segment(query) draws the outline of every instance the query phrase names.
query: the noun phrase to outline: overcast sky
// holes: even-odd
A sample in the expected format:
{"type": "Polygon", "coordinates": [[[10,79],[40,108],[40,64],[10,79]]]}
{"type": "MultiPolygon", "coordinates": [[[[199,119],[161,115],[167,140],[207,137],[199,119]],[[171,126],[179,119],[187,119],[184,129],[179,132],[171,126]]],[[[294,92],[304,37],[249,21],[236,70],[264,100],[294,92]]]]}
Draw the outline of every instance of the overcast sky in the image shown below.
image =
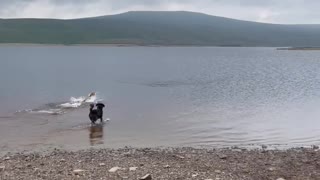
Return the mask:
{"type": "Polygon", "coordinates": [[[228,17],[238,19],[262,22],[275,23],[298,24],[313,24],[317,23],[320,24],[320,0],[0,0],[0,18],[58,18],[65,19],[85,17],[123,13],[122,12],[137,10],[166,11],[175,11],[180,10],[200,12],[212,15],[228,17]]]}

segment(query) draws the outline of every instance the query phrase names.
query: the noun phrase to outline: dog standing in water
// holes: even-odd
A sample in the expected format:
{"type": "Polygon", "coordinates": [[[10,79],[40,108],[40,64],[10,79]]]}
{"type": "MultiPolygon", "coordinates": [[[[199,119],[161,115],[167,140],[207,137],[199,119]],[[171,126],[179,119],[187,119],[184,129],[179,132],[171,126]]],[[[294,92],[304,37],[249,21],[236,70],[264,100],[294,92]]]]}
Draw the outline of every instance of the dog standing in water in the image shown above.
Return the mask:
{"type": "Polygon", "coordinates": [[[103,122],[103,108],[106,106],[102,103],[97,103],[96,106],[98,108],[94,109],[94,104],[90,104],[89,118],[94,125],[95,123],[99,118],[101,123],[103,122]]]}

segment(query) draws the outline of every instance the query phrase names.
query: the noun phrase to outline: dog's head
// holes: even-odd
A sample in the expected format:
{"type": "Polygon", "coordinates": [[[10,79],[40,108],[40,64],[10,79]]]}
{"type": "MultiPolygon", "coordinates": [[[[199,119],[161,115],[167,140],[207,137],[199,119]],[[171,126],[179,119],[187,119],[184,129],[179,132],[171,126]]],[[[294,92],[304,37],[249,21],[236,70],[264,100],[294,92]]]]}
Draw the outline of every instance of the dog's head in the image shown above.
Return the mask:
{"type": "Polygon", "coordinates": [[[91,92],[88,96],[88,97],[92,97],[96,95],[96,93],[95,92],[91,92]]]}
{"type": "Polygon", "coordinates": [[[98,109],[102,109],[106,106],[102,103],[97,103],[96,106],[98,109]]]}

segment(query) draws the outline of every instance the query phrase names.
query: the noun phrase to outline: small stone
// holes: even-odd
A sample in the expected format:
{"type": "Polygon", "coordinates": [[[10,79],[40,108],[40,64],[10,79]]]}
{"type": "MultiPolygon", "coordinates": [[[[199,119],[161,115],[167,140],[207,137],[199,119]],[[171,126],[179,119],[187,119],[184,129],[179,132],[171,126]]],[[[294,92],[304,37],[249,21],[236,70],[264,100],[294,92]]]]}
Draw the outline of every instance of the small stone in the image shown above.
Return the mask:
{"type": "Polygon", "coordinates": [[[165,165],[164,168],[170,168],[170,165],[165,165]]]}
{"type": "Polygon", "coordinates": [[[31,164],[27,164],[27,167],[32,167],[32,165],[31,164]]]}
{"type": "Polygon", "coordinates": [[[227,156],[223,154],[218,156],[220,157],[219,158],[224,160],[227,159],[227,156]]]}
{"type": "Polygon", "coordinates": [[[231,149],[241,149],[237,146],[231,146],[231,149]]]}
{"type": "Polygon", "coordinates": [[[250,170],[248,169],[243,169],[243,172],[246,173],[250,173],[250,170]]]}
{"type": "Polygon", "coordinates": [[[309,160],[302,160],[303,163],[310,164],[312,162],[309,160]]]}
{"type": "Polygon", "coordinates": [[[74,171],[73,169],[73,173],[76,175],[80,175],[79,174],[85,171],[81,169],[75,169],[74,171]]]}
{"type": "Polygon", "coordinates": [[[5,161],[10,160],[10,157],[5,157],[4,159],[5,161]]]}
{"type": "Polygon", "coordinates": [[[240,149],[232,149],[233,152],[242,152],[244,150],[240,149]]]}
{"type": "Polygon", "coordinates": [[[131,167],[130,166],[129,171],[136,171],[138,167],[131,167]]]}
{"type": "Polygon", "coordinates": [[[103,163],[99,163],[99,166],[105,166],[107,164],[103,163]]]}
{"type": "Polygon", "coordinates": [[[220,170],[215,170],[214,172],[218,174],[222,173],[221,172],[220,170]]]}
{"type": "Polygon", "coordinates": [[[197,172],[196,174],[192,174],[192,176],[193,178],[198,176],[197,172]]]}
{"type": "Polygon", "coordinates": [[[60,162],[66,162],[66,160],[65,159],[61,159],[60,162]]]}
{"type": "Polygon", "coordinates": [[[38,168],[34,168],[34,171],[39,171],[41,169],[38,168]]]}
{"type": "Polygon", "coordinates": [[[283,178],[278,178],[275,180],[286,180],[283,178]]]}
{"type": "Polygon", "coordinates": [[[260,146],[263,148],[261,149],[267,149],[267,146],[265,145],[260,146]]]}
{"type": "Polygon", "coordinates": [[[112,173],[117,172],[115,171],[122,169],[119,167],[112,167],[110,170],[109,168],[109,172],[112,173]]]}
{"type": "Polygon", "coordinates": [[[0,171],[1,171],[5,170],[5,166],[0,166],[0,171]]]}
{"type": "Polygon", "coordinates": [[[184,159],[185,157],[178,155],[176,155],[174,156],[180,159],[184,159]]]}
{"type": "Polygon", "coordinates": [[[152,180],[152,178],[151,174],[146,174],[146,175],[140,178],[140,180],[152,180]]]}
{"type": "Polygon", "coordinates": [[[204,179],[207,180],[214,180],[212,179],[204,179]]]}
{"type": "Polygon", "coordinates": [[[271,167],[267,170],[272,171],[276,170],[275,169],[274,167],[271,167]]]}

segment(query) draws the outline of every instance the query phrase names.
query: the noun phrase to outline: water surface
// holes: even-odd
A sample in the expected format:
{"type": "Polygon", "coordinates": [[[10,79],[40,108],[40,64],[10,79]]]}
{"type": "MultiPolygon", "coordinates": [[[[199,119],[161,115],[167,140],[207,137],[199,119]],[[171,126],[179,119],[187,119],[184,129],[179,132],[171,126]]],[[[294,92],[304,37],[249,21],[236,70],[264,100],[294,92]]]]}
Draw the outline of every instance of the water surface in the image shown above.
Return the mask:
{"type": "Polygon", "coordinates": [[[84,148],[92,146],[103,147],[119,147],[130,146],[139,147],[172,146],[213,147],[248,146],[265,144],[294,147],[304,145],[319,144],[320,140],[320,51],[278,51],[273,48],[239,48],[185,47],[79,47],[59,46],[55,47],[41,46],[0,46],[0,75],[0,148],[4,151],[10,150],[54,147],[71,148],[84,148]],[[75,107],[59,109],[59,105],[72,102],[70,98],[78,99],[93,91],[98,92],[96,101],[101,100],[106,104],[105,117],[111,119],[103,125],[90,127],[88,116],[88,102],[75,107]]]}

